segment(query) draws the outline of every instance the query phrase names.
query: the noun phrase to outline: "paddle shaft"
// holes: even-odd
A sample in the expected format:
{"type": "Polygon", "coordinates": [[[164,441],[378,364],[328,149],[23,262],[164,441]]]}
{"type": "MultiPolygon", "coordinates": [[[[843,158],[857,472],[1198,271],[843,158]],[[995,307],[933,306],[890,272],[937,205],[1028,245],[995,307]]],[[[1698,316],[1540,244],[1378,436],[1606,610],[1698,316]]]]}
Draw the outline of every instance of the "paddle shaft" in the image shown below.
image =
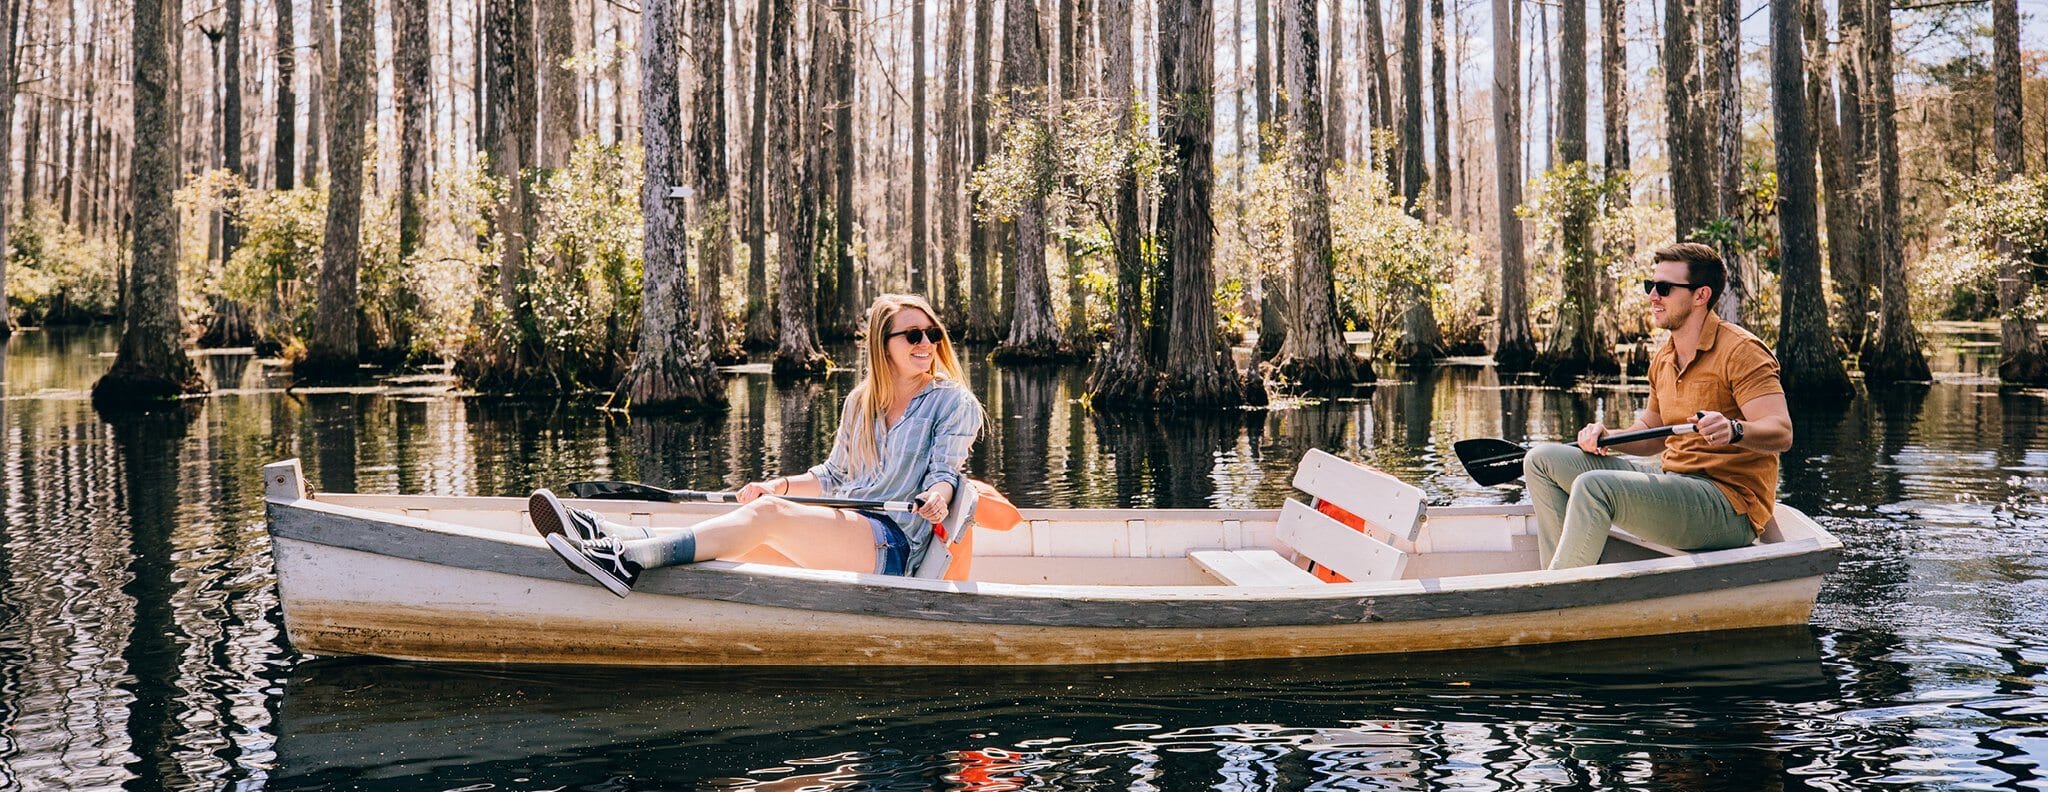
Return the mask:
{"type": "MultiPolygon", "coordinates": [[[[914,511],[918,505],[909,501],[892,501],[781,495],[769,495],[794,503],[838,508],[869,509],[884,511],[914,511]]],[[[711,503],[738,503],[736,492],[675,491],[695,496],[692,500],[698,500],[711,503]]]]}
{"type": "MultiPolygon", "coordinates": [[[[1641,430],[1608,434],[1598,439],[1596,444],[1601,447],[1613,446],[1638,441],[1697,432],[1695,424],[1675,424],[1641,430]]],[[[1528,450],[1524,448],[1512,453],[1471,461],[1468,466],[1482,466],[1507,462],[1524,458],[1528,450]]]]}
{"type": "MultiPolygon", "coordinates": [[[[565,488],[574,497],[590,499],[618,500],[622,499],[673,502],[737,503],[737,493],[669,489],[637,482],[609,481],[588,481],[569,484],[565,488]]],[[[869,509],[883,511],[915,511],[918,505],[911,501],[897,501],[775,495],[790,502],[836,508],[869,509]]]]}

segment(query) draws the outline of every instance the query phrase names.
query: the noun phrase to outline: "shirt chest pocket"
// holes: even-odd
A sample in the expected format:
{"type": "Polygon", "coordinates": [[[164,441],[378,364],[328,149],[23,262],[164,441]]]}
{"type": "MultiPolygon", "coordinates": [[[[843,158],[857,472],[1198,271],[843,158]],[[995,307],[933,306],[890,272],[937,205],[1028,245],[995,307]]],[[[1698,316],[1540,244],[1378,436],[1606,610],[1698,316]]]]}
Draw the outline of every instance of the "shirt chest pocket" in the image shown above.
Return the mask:
{"type": "Polygon", "coordinates": [[[1694,412],[1702,410],[1729,413],[1736,409],[1731,392],[1724,379],[1702,370],[1695,370],[1682,377],[1677,384],[1681,409],[1679,419],[1690,422],[1694,412]]]}

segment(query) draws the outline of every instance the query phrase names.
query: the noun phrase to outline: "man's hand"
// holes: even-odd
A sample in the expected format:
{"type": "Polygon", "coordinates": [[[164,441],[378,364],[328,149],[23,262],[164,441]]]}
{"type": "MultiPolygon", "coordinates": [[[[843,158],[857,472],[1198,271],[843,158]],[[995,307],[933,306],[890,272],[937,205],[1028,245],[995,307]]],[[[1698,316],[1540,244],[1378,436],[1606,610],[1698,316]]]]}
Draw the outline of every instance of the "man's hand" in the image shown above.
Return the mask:
{"type": "Polygon", "coordinates": [[[1609,454],[1609,450],[1598,445],[1598,440],[1608,434],[1608,430],[1603,424],[1591,423],[1584,426],[1577,435],[1576,445],[1586,453],[1605,456],[1609,454]]]}
{"type": "Polygon", "coordinates": [[[1714,411],[1700,411],[1695,413],[1695,426],[1700,437],[1713,445],[1732,445],[1734,441],[1733,422],[1722,413],[1714,411]]]}
{"type": "Polygon", "coordinates": [[[914,497],[918,506],[913,512],[935,524],[942,522],[949,513],[949,505],[955,489],[951,483],[941,481],[914,497]]]}

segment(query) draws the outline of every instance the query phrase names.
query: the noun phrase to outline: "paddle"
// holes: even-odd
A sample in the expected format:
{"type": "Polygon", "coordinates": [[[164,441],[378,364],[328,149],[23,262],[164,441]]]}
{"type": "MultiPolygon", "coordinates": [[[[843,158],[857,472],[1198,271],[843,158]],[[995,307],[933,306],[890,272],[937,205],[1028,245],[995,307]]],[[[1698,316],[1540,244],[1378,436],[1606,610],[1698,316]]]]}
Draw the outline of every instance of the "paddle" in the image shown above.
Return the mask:
{"type": "MultiPolygon", "coordinates": [[[[1504,484],[1521,478],[1524,473],[1524,458],[1529,450],[1524,447],[1501,439],[1491,438],[1473,438],[1455,442],[1454,450],[1465,470],[1476,483],[1485,486],[1504,484]]],[[[1694,424],[1676,424],[1643,430],[1610,434],[1598,439],[1598,445],[1603,447],[1643,440],[1696,432],[1694,424]]]]}
{"type": "MultiPolygon", "coordinates": [[[[635,500],[666,502],[738,503],[735,493],[667,489],[637,482],[611,481],[584,481],[568,484],[566,489],[573,497],[587,499],[635,500]]],[[[794,503],[841,508],[868,509],[884,511],[913,511],[918,507],[910,501],[892,501],[790,496],[780,496],[794,503]]]]}

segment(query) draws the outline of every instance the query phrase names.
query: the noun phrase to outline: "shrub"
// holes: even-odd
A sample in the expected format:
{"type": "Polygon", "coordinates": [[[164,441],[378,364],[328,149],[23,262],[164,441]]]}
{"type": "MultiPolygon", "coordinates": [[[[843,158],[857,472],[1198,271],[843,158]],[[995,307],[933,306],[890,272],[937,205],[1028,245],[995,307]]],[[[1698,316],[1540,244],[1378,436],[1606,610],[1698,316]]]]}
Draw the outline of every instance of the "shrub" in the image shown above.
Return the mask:
{"type": "Polygon", "coordinates": [[[86,237],[81,231],[62,222],[56,211],[46,204],[31,203],[22,221],[12,230],[7,253],[7,307],[18,323],[32,325],[82,323],[113,319],[119,302],[116,272],[124,268],[129,253],[114,239],[86,237]]]}

